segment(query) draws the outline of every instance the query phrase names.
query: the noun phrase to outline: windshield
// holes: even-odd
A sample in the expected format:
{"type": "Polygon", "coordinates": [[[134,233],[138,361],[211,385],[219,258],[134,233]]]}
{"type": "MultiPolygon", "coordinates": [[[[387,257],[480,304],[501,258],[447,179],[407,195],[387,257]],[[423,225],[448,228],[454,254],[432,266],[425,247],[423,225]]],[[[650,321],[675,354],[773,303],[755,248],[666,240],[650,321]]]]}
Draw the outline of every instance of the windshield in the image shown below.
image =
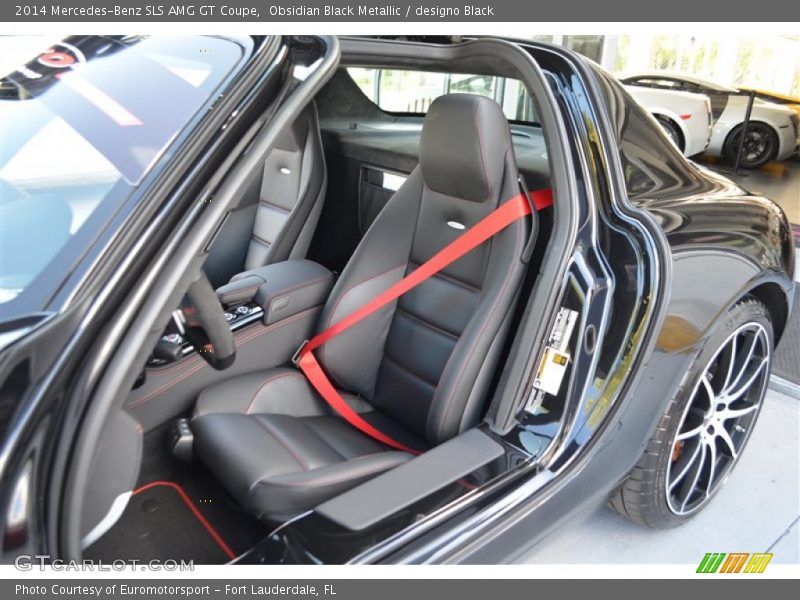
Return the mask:
{"type": "Polygon", "coordinates": [[[17,65],[0,73],[0,149],[0,321],[10,316],[3,306],[19,298],[39,278],[48,280],[45,271],[60,259],[73,260],[86,248],[76,248],[75,257],[64,251],[81,234],[88,242],[136,187],[173,140],[243,58],[245,49],[240,41],[208,37],[76,36],[45,44],[30,60],[31,38],[4,38],[0,43],[6,66],[10,56],[17,59],[17,65]]]}

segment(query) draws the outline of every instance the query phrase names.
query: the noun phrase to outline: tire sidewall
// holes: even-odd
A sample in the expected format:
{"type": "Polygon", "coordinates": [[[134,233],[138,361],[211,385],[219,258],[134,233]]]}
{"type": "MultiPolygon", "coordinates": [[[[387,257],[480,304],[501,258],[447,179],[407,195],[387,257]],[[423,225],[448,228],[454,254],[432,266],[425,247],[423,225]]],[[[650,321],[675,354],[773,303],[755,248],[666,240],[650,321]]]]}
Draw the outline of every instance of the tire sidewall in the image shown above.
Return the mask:
{"type": "MultiPolygon", "coordinates": [[[[735,305],[724,317],[705,342],[702,349],[697,355],[689,372],[676,396],[670,404],[660,423],[662,430],[661,450],[658,455],[655,473],[653,504],[654,514],[649,515],[648,521],[653,520],[661,527],[672,527],[682,524],[701,512],[724,486],[724,481],[713,491],[711,496],[702,507],[687,515],[676,515],[670,509],[666,500],[667,471],[672,455],[672,443],[680,426],[687,404],[691,401],[695,388],[707,366],[721,346],[735,330],[746,323],[755,322],[763,326],[766,331],[771,358],[774,349],[773,328],[767,310],[759,301],[748,300],[735,305]]],[[[765,384],[759,406],[763,406],[763,397],[766,391],[765,384]]],[[[747,439],[739,452],[743,452],[749,439],[747,439]]],[[[725,477],[732,473],[736,466],[735,463],[725,477]]],[[[753,422],[753,428],[758,421],[758,413],[753,422]]],[[[768,379],[771,361],[768,367],[767,377],[768,379]]]]}
{"type": "Polygon", "coordinates": [[[678,127],[665,117],[658,116],[656,119],[669,138],[670,138],[682,153],[684,152],[684,144],[682,138],[682,133],[678,127]]]}
{"type": "MultiPolygon", "coordinates": [[[[754,162],[748,163],[742,157],[741,166],[745,168],[754,169],[759,168],[774,158],[777,153],[778,147],[778,137],[773,128],[765,123],[757,122],[748,124],[748,131],[755,127],[763,128],[771,140],[771,150],[754,162]]],[[[730,162],[735,162],[738,151],[738,145],[734,143],[735,137],[743,131],[744,126],[741,123],[732,130],[725,142],[725,154],[730,162]]]]}

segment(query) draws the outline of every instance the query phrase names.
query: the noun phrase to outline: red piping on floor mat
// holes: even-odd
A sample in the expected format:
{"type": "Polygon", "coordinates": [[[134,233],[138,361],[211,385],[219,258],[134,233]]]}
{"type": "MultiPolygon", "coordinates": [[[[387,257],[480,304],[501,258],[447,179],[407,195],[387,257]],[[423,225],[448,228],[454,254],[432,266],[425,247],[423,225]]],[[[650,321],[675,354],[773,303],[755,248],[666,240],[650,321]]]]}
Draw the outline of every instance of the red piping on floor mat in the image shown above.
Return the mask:
{"type": "Polygon", "coordinates": [[[180,485],[169,481],[154,481],[138,488],[133,491],[131,495],[136,495],[149,489],[160,486],[168,487],[176,491],[186,505],[211,536],[223,552],[227,555],[230,560],[234,560],[236,555],[225,542],[215,528],[206,520],[180,485]]]}

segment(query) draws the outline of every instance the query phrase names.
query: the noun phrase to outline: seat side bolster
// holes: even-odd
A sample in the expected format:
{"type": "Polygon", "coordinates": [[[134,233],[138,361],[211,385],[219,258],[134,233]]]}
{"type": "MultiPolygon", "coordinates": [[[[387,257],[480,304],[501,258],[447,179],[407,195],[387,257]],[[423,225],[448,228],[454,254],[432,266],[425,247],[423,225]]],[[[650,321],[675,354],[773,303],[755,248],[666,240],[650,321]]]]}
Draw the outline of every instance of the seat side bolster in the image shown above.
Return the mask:
{"type": "Polygon", "coordinates": [[[247,494],[246,505],[256,513],[260,512],[259,507],[269,506],[270,510],[269,516],[273,519],[296,514],[314,507],[325,500],[345,491],[377,475],[395,467],[411,459],[412,455],[402,452],[391,451],[372,454],[314,469],[293,472],[261,478],[252,484],[247,494]]]}

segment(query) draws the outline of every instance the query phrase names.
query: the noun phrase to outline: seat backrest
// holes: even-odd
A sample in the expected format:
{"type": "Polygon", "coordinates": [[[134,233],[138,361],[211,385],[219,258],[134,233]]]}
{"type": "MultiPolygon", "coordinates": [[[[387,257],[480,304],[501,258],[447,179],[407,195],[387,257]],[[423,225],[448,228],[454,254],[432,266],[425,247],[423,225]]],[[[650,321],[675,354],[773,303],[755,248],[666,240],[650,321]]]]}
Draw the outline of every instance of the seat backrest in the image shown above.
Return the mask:
{"type": "Polygon", "coordinates": [[[238,193],[237,207],[225,222],[211,248],[204,268],[214,287],[226,284],[234,274],[290,258],[304,258],[307,252],[321,213],[327,182],[327,174],[318,122],[316,107],[312,102],[287,130],[283,131],[276,146],[265,159],[262,167],[238,193]]]}
{"type": "Polygon", "coordinates": [[[247,270],[290,258],[301,258],[305,256],[318,221],[325,192],[327,175],[319,128],[316,105],[312,102],[288,129],[283,131],[275,147],[265,159],[258,202],[252,234],[244,265],[247,270]]]}
{"type": "MultiPolygon", "coordinates": [[[[316,354],[334,382],[343,389],[361,395],[375,407],[434,445],[474,425],[478,421],[505,336],[505,328],[523,276],[522,252],[536,216],[517,221],[446,269],[320,348],[316,354]]],[[[451,94],[434,100],[425,118],[420,145],[420,163],[371,225],[336,284],[321,317],[320,330],[352,312],[409,273],[520,190],[508,123],[499,105],[488,98],[467,94],[451,94]]]]}

